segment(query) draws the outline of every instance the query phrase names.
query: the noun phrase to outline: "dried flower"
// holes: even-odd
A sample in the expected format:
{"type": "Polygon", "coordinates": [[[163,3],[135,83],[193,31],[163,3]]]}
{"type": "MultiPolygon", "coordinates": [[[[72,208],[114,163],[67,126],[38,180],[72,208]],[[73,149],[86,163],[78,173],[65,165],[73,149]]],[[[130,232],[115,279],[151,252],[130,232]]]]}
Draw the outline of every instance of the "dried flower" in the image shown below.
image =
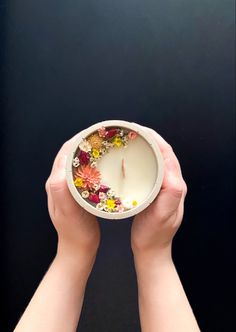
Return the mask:
{"type": "Polygon", "coordinates": [[[100,188],[100,184],[94,184],[93,188],[94,188],[95,191],[98,191],[100,188]]]}
{"type": "Polygon", "coordinates": [[[128,134],[128,136],[130,140],[134,140],[137,136],[137,133],[133,131],[130,131],[128,134]]]}
{"type": "Polygon", "coordinates": [[[89,163],[90,157],[89,153],[86,152],[81,150],[79,154],[79,160],[81,165],[87,165],[89,163]]]}
{"type": "Polygon", "coordinates": [[[97,134],[93,134],[87,138],[88,141],[92,148],[99,150],[102,146],[103,138],[101,137],[97,134]]]}
{"type": "Polygon", "coordinates": [[[97,165],[96,161],[91,161],[93,162],[89,165],[93,168],[95,168],[97,165]]]}
{"type": "Polygon", "coordinates": [[[91,202],[98,203],[100,202],[99,198],[97,194],[92,193],[89,195],[89,199],[91,202]]]}
{"type": "Polygon", "coordinates": [[[78,167],[80,164],[79,158],[77,157],[76,156],[73,160],[73,163],[72,163],[74,167],[78,167]]]}
{"type": "Polygon", "coordinates": [[[104,204],[101,202],[97,204],[96,207],[97,209],[102,210],[104,209],[104,204]]]}
{"type": "Polygon", "coordinates": [[[83,191],[81,194],[82,197],[84,198],[88,198],[89,196],[89,191],[85,190],[87,191],[83,191]]]}
{"type": "Polygon", "coordinates": [[[125,209],[131,209],[133,206],[132,201],[130,199],[126,199],[122,201],[122,203],[125,209]]]}
{"type": "Polygon", "coordinates": [[[107,196],[110,197],[114,197],[115,195],[115,191],[111,189],[110,188],[107,192],[107,196]]]}
{"type": "Polygon", "coordinates": [[[96,159],[98,159],[100,155],[100,154],[99,150],[98,150],[94,148],[92,150],[92,156],[96,159]]]}
{"type": "Polygon", "coordinates": [[[99,184],[100,182],[100,172],[95,168],[90,167],[92,166],[87,165],[85,166],[81,166],[75,173],[75,175],[83,180],[83,187],[87,189],[92,189],[95,184],[99,184]]]}
{"type": "Polygon", "coordinates": [[[137,206],[138,203],[135,199],[132,203],[133,207],[137,206]]]}
{"type": "Polygon", "coordinates": [[[113,210],[115,207],[115,200],[111,199],[107,199],[109,200],[106,200],[106,206],[109,210],[113,210]]]}
{"type": "Polygon", "coordinates": [[[121,203],[120,205],[117,205],[116,208],[117,212],[123,212],[124,211],[124,207],[121,203]]]}
{"type": "Polygon", "coordinates": [[[99,199],[101,200],[105,200],[107,196],[106,195],[104,192],[99,192],[99,199]]]}
{"type": "Polygon", "coordinates": [[[103,192],[106,193],[109,189],[109,187],[105,185],[100,185],[99,192],[103,192]]]}
{"type": "Polygon", "coordinates": [[[84,186],[84,183],[82,178],[76,178],[74,181],[75,186],[80,188],[84,186]]]}
{"type": "Polygon", "coordinates": [[[107,132],[106,133],[106,128],[104,127],[102,127],[98,129],[99,136],[104,138],[105,137],[107,132]]]}
{"type": "Polygon", "coordinates": [[[115,137],[113,141],[113,143],[116,147],[120,147],[122,144],[122,139],[119,137],[115,137]]]}
{"type": "Polygon", "coordinates": [[[87,140],[83,139],[81,143],[79,145],[80,150],[85,151],[83,152],[87,152],[91,151],[91,146],[89,142],[87,140]]]}
{"type": "Polygon", "coordinates": [[[114,137],[118,132],[118,130],[116,129],[111,129],[106,132],[106,136],[104,136],[108,139],[114,137]]]}

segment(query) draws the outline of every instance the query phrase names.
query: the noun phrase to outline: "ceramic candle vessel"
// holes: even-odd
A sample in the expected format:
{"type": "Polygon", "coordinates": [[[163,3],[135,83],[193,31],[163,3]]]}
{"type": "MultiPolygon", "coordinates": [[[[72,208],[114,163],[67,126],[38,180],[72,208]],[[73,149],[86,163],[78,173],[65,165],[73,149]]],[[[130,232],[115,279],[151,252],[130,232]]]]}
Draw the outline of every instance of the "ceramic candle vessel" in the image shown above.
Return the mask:
{"type": "Polygon", "coordinates": [[[98,123],[80,132],[77,136],[67,160],[66,170],[68,187],[75,200],[85,209],[89,212],[99,217],[107,219],[121,219],[133,216],[145,209],[155,198],[160,190],[163,179],[163,161],[161,153],[158,146],[153,137],[137,124],[118,120],[111,120],[98,123]]]}

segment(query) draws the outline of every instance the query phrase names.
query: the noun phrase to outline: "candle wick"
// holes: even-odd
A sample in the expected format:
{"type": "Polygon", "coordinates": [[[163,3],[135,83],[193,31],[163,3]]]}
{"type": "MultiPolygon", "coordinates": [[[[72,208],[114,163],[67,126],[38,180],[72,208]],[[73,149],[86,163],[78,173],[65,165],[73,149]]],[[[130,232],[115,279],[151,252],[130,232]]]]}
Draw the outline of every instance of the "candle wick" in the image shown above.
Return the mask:
{"type": "Polygon", "coordinates": [[[123,157],[122,162],[122,174],[125,179],[125,162],[123,157]]]}

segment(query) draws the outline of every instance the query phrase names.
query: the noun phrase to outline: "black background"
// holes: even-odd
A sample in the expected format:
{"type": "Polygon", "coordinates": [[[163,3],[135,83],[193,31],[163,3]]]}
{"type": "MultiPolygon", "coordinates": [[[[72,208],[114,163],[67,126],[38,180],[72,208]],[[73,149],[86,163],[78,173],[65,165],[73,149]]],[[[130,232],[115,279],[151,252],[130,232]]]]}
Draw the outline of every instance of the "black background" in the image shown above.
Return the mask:
{"type": "MultiPolygon", "coordinates": [[[[182,281],[202,331],[233,331],[233,321],[234,309],[232,301],[234,288],[233,275],[235,264],[233,248],[235,226],[233,226],[234,162],[234,10],[233,1],[211,0],[111,0],[25,0],[17,1],[9,0],[0,2],[1,78],[4,84],[1,94],[2,120],[1,131],[3,135],[1,164],[4,174],[1,187],[4,195],[1,201],[4,213],[3,226],[5,236],[4,251],[6,262],[4,266],[5,310],[5,331],[12,330],[53,258],[56,250],[56,235],[48,217],[44,185],[56,153],[64,141],[91,124],[108,119],[120,119],[137,122],[154,128],[172,145],[182,165],[183,173],[189,188],[183,225],[174,242],[174,259],[182,281]]],[[[138,313],[136,281],[129,241],[131,220],[113,222],[101,221],[102,243],[93,272],[89,281],[79,329],[85,332],[140,332],[138,313]]]]}

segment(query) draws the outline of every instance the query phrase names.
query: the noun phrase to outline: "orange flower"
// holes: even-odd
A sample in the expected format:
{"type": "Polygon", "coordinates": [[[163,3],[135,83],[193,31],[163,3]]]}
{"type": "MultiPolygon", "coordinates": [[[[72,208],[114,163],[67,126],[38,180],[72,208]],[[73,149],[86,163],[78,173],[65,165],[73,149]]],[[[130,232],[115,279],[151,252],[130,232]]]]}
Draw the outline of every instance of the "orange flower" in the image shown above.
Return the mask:
{"type": "Polygon", "coordinates": [[[100,172],[95,168],[90,167],[92,166],[86,165],[87,166],[82,165],[75,173],[75,176],[81,178],[83,181],[83,188],[90,189],[92,189],[94,185],[99,184],[101,179],[101,177],[100,172]]]}

